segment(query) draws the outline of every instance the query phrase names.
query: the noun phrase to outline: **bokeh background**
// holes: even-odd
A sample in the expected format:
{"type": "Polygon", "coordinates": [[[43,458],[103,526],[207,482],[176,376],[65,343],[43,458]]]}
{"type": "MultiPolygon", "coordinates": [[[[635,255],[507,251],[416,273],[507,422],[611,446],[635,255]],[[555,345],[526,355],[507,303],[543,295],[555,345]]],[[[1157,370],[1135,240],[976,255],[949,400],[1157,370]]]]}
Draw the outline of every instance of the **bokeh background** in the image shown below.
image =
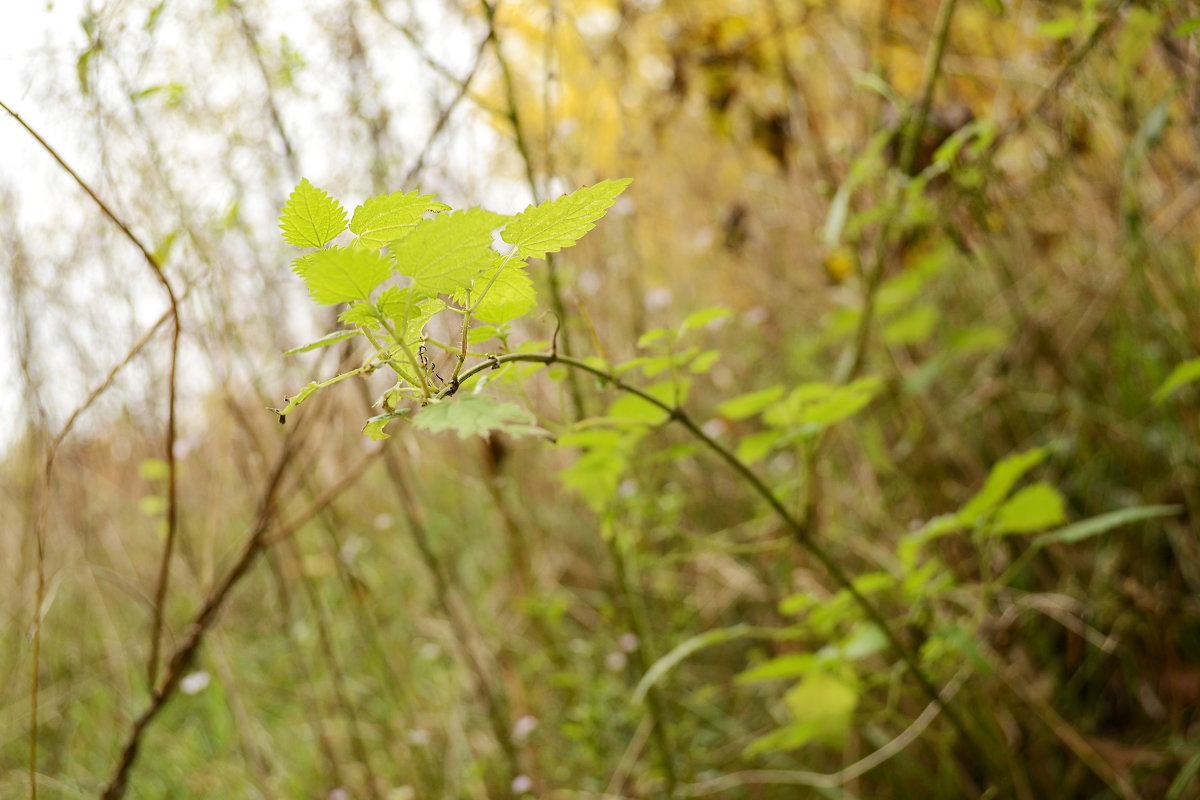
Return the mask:
{"type": "MultiPolygon", "coordinates": [[[[1200,6],[1193,2],[662,0],[121,0],[55,1],[7,17],[0,100],[34,129],[129,231],[127,236],[11,114],[0,115],[0,328],[0,797],[30,795],[32,707],[37,706],[35,781],[42,797],[98,797],[114,776],[156,681],[174,674],[129,771],[128,797],[398,798],[427,797],[1196,797],[1200,791],[1200,435],[1194,386],[1153,399],[1173,368],[1200,354],[1200,6]],[[824,437],[816,461],[804,445],[760,454],[753,466],[791,507],[808,510],[828,548],[851,574],[891,576],[878,601],[917,647],[936,630],[927,666],[978,735],[973,746],[879,646],[822,651],[862,628],[836,588],[739,478],[668,424],[644,437],[602,509],[562,484],[577,452],[540,440],[420,435],[402,424],[381,448],[360,434],[383,382],[352,380],[321,392],[281,427],[267,407],[364,355],[352,345],[284,358],[281,353],[336,326],[290,271],[276,216],[301,176],[352,206],[375,194],[419,188],[456,207],[480,205],[505,214],[605,177],[635,180],[594,232],[552,265],[567,316],[559,344],[617,365],[640,354],[639,337],[717,304],[734,313],[690,336],[721,357],[690,389],[689,412],[731,448],[759,429],[716,406],[751,391],[832,379],[871,292],[878,312],[860,369],[886,386],[868,409],[824,437]],[[1039,445],[1050,454],[1034,475],[1062,492],[1070,522],[1130,508],[1169,507],[1169,513],[1029,554],[1029,537],[946,536],[927,548],[920,573],[900,555],[905,535],[974,496],[998,460],[1039,445]],[[817,713],[816,729],[785,746],[753,746],[821,703],[814,682],[738,678],[781,655],[834,657],[851,705],[817,713]],[[937,18],[949,6],[950,26],[914,171],[926,177],[897,210],[899,138],[925,84],[937,18]],[[646,705],[634,689],[656,659],[689,642],[646,705]],[[174,323],[164,283],[178,300],[178,356],[172,360],[174,323]]],[[[589,379],[568,383],[539,372],[517,393],[551,428],[603,410],[613,394],[589,379]]],[[[516,326],[515,340],[549,340],[554,319],[534,316],[516,326]]],[[[533,274],[547,308],[552,267],[538,261],[533,274]]]]}

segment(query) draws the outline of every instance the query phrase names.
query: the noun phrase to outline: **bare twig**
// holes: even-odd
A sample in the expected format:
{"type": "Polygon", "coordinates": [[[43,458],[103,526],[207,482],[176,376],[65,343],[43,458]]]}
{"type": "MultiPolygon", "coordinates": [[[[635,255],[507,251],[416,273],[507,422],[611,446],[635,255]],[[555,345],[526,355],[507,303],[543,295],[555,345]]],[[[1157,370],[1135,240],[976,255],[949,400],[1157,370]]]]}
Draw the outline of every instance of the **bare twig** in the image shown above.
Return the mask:
{"type": "Polygon", "coordinates": [[[433,128],[419,154],[417,160],[406,173],[403,182],[407,186],[423,168],[434,143],[444,130],[452,114],[461,102],[469,93],[470,85],[480,69],[487,46],[492,38],[492,32],[489,28],[488,34],[479,42],[473,63],[466,76],[462,80],[454,79],[459,88],[455,95],[441,110],[433,128]]]}
{"type": "MultiPolygon", "coordinates": [[[[540,202],[540,194],[533,165],[532,154],[521,120],[516,96],[515,83],[495,29],[495,16],[498,3],[493,0],[479,0],[488,24],[488,40],[492,43],[503,81],[508,109],[507,117],[513,128],[515,146],[522,160],[526,179],[534,202],[540,202]]],[[[552,308],[561,320],[566,318],[565,304],[554,257],[548,253],[546,257],[548,283],[552,308]]],[[[576,419],[584,417],[583,393],[577,381],[572,374],[567,380],[576,419]]],[[[562,349],[568,356],[573,353],[568,330],[565,326],[562,330],[562,349]]]]}
{"type": "MultiPolygon", "coordinates": [[[[169,314],[173,322],[169,378],[168,417],[165,447],[165,460],[168,472],[167,491],[167,532],[155,606],[155,619],[152,632],[152,651],[148,666],[148,681],[153,684],[157,667],[158,649],[162,618],[162,608],[169,572],[169,561],[177,526],[177,481],[174,448],[176,429],[176,375],[180,328],[178,300],[175,291],[158,261],[134,233],[40,134],[6,104],[0,101],[0,107],[30,134],[94,202],[101,211],[138,249],[167,294],[170,306],[169,314]]],[[[41,613],[44,591],[45,509],[49,501],[48,495],[44,495],[42,512],[37,527],[37,570],[32,679],[30,746],[30,780],[32,800],[37,798],[36,767],[37,743],[37,692],[40,645],[41,613]]],[[[45,486],[48,490],[52,463],[48,460],[45,471],[45,486]]],[[[63,436],[74,420],[74,415],[64,430],[63,436]]]]}
{"type": "Polygon", "coordinates": [[[282,121],[274,96],[270,74],[263,59],[256,33],[250,24],[240,2],[231,0],[230,5],[237,17],[239,28],[257,66],[264,85],[265,100],[270,117],[284,148],[284,154],[292,175],[298,174],[298,165],[295,153],[282,121]]]}
{"type": "Polygon", "coordinates": [[[271,529],[276,516],[276,498],[283,474],[296,449],[294,442],[296,428],[292,428],[280,449],[260,497],[255,521],[236,561],[220,582],[210,593],[192,621],[186,634],[167,662],[167,669],[153,693],[150,706],[139,716],[125,740],[118,763],[101,796],[102,800],[119,800],[124,796],[130,772],[134,764],[144,733],[173,695],[184,672],[193,659],[205,635],[230,597],[235,586],[245,577],[257,556],[273,543],[290,536],[355,483],[380,454],[377,449],[364,457],[300,513],[288,521],[271,529]]]}

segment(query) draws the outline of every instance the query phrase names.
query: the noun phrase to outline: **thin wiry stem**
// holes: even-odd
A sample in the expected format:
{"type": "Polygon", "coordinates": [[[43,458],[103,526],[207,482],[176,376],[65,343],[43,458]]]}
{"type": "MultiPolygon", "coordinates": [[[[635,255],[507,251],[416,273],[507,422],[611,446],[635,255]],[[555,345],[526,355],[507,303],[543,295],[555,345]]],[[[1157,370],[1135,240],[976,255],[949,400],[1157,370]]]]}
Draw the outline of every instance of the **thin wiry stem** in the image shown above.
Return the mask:
{"type": "MultiPolygon", "coordinates": [[[[515,91],[515,83],[507,61],[503,54],[495,26],[495,16],[498,3],[480,0],[489,28],[488,39],[492,44],[502,77],[508,109],[507,117],[512,126],[516,148],[522,160],[526,179],[535,204],[541,199],[534,170],[532,155],[521,119],[515,91]]],[[[548,282],[552,309],[561,320],[566,318],[565,305],[554,256],[547,253],[546,258],[548,282]]],[[[576,419],[584,417],[583,395],[581,387],[572,375],[567,382],[576,419]]],[[[562,331],[563,351],[569,355],[573,352],[566,327],[562,331]]]]}
{"type": "Polygon", "coordinates": [[[151,703],[136,720],[122,747],[120,759],[101,795],[101,800],[120,800],[125,794],[129,775],[136,759],[144,733],[172,697],[186,669],[192,661],[206,634],[231,596],[233,590],[248,573],[256,558],[271,544],[290,536],[355,483],[380,454],[378,449],[365,456],[299,514],[286,522],[272,528],[276,515],[276,497],[287,466],[297,449],[294,440],[296,428],[291,428],[278,454],[260,497],[255,521],[236,561],[216,587],[210,593],[188,627],[187,632],[168,660],[166,670],[152,694],[151,703]]]}
{"type": "MultiPolygon", "coordinates": [[[[153,686],[156,674],[163,605],[169,573],[169,562],[177,527],[177,480],[174,448],[176,433],[176,375],[180,334],[179,305],[176,293],[157,259],[131,230],[45,139],[10,107],[0,101],[0,107],[25,129],[95,203],[102,212],[137,248],[166,293],[169,301],[169,313],[173,323],[169,375],[168,416],[164,459],[167,465],[167,532],[156,597],[151,653],[148,665],[148,681],[153,686]]],[[[43,496],[43,508],[37,528],[37,572],[33,654],[30,741],[30,780],[32,800],[37,798],[36,767],[37,745],[37,677],[40,651],[41,609],[44,598],[45,510],[50,498],[43,496]]],[[[52,463],[47,463],[46,471],[46,489],[52,463]]]]}

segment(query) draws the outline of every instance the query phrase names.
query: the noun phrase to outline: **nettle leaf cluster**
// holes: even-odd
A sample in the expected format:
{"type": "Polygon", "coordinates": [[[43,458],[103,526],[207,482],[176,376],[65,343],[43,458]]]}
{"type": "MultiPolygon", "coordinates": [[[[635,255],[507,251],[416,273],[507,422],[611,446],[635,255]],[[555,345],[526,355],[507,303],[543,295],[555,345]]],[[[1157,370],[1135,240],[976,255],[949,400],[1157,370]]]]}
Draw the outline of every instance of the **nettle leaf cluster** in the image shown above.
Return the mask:
{"type": "Polygon", "coordinates": [[[385,425],[423,406],[413,423],[430,431],[453,430],[464,436],[501,430],[518,435],[539,431],[531,414],[517,405],[475,395],[445,402],[458,391],[471,359],[499,368],[499,355],[509,352],[510,324],[536,310],[537,298],[527,263],[573,245],[592,228],[629,184],[630,179],[602,181],[510,216],[475,208],[456,211],[428,194],[398,192],[371,198],[355,209],[349,220],[341,203],[303,179],[282,208],[280,228],[287,243],[311,250],[293,260],[292,268],[303,280],[313,300],[320,305],[349,305],[338,317],[345,327],[287,352],[291,354],[322,348],[360,335],[370,341],[370,353],[361,366],[324,381],[311,383],[275,411],[282,421],[316,390],[351,376],[389,368],[398,380],[378,401],[383,413],[371,418],[363,431],[373,439],[386,438],[385,425]],[[456,318],[457,342],[439,342],[426,332],[432,321],[448,316],[456,318]],[[437,350],[453,353],[453,372],[440,375],[431,354],[437,350]],[[352,235],[346,244],[333,244],[348,231],[352,235]]]}

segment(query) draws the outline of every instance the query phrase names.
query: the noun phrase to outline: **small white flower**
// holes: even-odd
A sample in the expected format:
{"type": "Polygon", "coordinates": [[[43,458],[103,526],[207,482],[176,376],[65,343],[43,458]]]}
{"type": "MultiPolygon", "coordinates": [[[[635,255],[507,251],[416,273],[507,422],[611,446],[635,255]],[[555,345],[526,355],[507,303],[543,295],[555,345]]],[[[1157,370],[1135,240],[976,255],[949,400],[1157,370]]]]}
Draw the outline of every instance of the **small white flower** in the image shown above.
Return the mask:
{"type": "Polygon", "coordinates": [[[512,791],[516,794],[522,794],[528,792],[532,789],[533,783],[531,779],[525,775],[519,775],[512,780],[512,791]]]}
{"type": "Polygon", "coordinates": [[[185,676],[181,681],[179,686],[182,693],[186,695],[194,695],[204,690],[211,683],[211,676],[205,671],[196,671],[185,676]]]}
{"type": "Polygon", "coordinates": [[[538,720],[534,717],[530,715],[521,716],[514,724],[513,729],[513,738],[519,743],[523,743],[536,728],[538,725],[538,720]]]}
{"type": "Polygon", "coordinates": [[[617,651],[607,655],[605,659],[605,665],[607,669],[614,672],[618,672],[624,669],[628,663],[628,659],[624,653],[617,651]]]}
{"type": "Polygon", "coordinates": [[[657,287],[647,291],[644,296],[644,304],[647,310],[652,310],[659,309],[667,306],[672,302],[673,296],[672,292],[668,289],[664,287],[657,287]]]}
{"type": "Polygon", "coordinates": [[[632,653],[638,648],[638,639],[636,635],[632,633],[625,633],[618,639],[618,644],[622,651],[626,653],[632,653]]]}

